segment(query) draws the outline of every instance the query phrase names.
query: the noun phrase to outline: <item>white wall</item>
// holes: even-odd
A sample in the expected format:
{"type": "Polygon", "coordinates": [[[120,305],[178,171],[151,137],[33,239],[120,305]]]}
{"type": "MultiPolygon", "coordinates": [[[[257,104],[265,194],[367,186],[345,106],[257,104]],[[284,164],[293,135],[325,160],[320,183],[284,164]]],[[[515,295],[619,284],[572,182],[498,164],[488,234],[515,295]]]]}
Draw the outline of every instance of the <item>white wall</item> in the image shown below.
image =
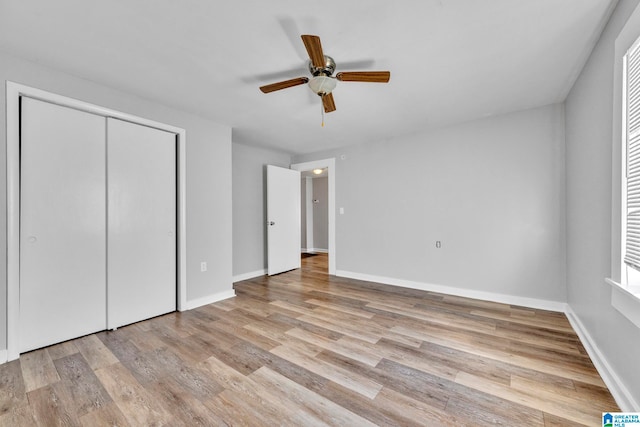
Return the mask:
{"type": "Polygon", "coordinates": [[[233,143],[233,244],[233,269],[234,281],[264,273],[267,265],[266,238],[266,164],[288,168],[290,164],[290,154],[245,145],[237,143],[233,143]]]}
{"type": "MultiPolygon", "coordinates": [[[[6,140],[5,81],[7,80],[70,97],[101,106],[186,129],[186,158],[187,246],[187,300],[192,302],[232,290],[231,224],[232,220],[231,197],[231,129],[208,120],[152,102],[17,58],[0,53],[0,140],[0,222],[6,224],[6,140]],[[208,261],[208,272],[200,273],[200,261],[208,261]]],[[[0,350],[6,349],[6,262],[0,263],[0,350]]],[[[0,259],[6,259],[6,228],[0,226],[0,241],[5,242],[0,245],[0,259]]]]}
{"type": "Polygon", "coordinates": [[[565,266],[564,118],[562,105],[553,105],[462,124],[431,132],[397,137],[391,140],[311,155],[295,157],[294,163],[336,156],[337,209],[344,207],[344,215],[337,214],[337,268],[340,274],[367,275],[410,286],[441,285],[451,291],[493,298],[503,296],[536,300],[527,303],[562,302],[566,301],[565,266]],[[443,242],[440,250],[434,246],[437,240],[443,242]]]}
{"type": "Polygon", "coordinates": [[[601,353],[604,361],[619,380],[618,388],[626,388],[628,403],[634,405],[626,410],[640,410],[640,373],[638,356],[640,352],[640,330],[611,306],[611,288],[603,279],[611,276],[612,186],[612,162],[619,162],[619,148],[613,156],[614,146],[619,143],[612,138],[613,124],[614,53],[616,40],[623,26],[637,5],[639,0],[624,0],[619,3],[592,54],[566,100],[567,245],[567,281],[569,305],[595,346],[601,353]]]}

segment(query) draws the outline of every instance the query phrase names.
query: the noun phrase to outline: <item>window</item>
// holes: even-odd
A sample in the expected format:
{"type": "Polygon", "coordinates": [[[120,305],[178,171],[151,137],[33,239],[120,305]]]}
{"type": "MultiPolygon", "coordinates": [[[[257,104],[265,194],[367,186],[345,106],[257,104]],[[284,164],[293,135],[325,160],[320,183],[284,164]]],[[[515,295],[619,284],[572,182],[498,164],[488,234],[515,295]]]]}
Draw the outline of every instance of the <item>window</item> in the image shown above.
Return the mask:
{"type": "Polygon", "coordinates": [[[628,285],[635,283],[637,273],[640,268],[640,49],[637,41],[627,52],[623,59],[623,78],[622,82],[623,96],[623,112],[622,117],[623,147],[622,151],[623,155],[622,211],[623,215],[622,222],[623,251],[624,255],[621,278],[624,283],[628,285]]]}
{"type": "Polygon", "coordinates": [[[623,262],[621,278],[623,282],[631,292],[640,291],[640,39],[632,45],[623,58],[623,75],[622,82],[623,96],[622,127],[623,155],[622,216],[623,262]],[[634,289],[637,285],[638,289],[634,289]]]}
{"type": "Polygon", "coordinates": [[[613,220],[619,224],[612,224],[612,230],[620,229],[620,233],[612,232],[612,254],[613,266],[612,277],[605,280],[612,286],[611,304],[640,329],[640,38],[637,32],[633,38],[627,36],[626,29],[636,29],[627,25],[616,41],[616,58],[623,58],[620,62],[616,61],[614,83],[614,123],[621,123],[619,127],[614,125],[614,141],[621,141],[620,145],[613,148],[614,156],[621,159],[620,169],[614,168],[614,177],[613,220]]]}

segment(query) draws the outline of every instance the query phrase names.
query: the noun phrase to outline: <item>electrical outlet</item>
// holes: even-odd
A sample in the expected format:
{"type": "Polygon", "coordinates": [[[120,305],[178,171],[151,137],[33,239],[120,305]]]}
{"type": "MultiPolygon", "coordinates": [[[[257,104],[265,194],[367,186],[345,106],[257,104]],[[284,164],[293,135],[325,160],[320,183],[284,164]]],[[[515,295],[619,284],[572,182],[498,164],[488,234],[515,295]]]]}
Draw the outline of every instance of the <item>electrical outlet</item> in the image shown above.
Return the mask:
{"type": "Polygon", "coordinates": [[[435,244],[436,248],[441,248],[441,241],[436,241],[436,242],[435,244]]]}
{"type": "Polygon", "coordinates": [[[206,272],[207,270],[207,263],[205,262],[201,262],[200,269],[201,272],[206,272]]]}

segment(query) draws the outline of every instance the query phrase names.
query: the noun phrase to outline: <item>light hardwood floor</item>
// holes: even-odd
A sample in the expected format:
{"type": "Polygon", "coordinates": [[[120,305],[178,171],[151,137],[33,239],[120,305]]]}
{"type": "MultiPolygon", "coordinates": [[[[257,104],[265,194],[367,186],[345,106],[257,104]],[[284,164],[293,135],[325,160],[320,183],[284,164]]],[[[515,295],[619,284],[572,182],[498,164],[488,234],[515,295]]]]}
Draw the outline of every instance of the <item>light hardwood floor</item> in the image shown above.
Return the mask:
{"type": "Polygon", "coordinates": [[[331,277],[326,274],[326,255],[304,258],[302,270],[235,283],[237,297],[186,312],[169,314],[110,332],[99,333],[21,355],[21,359],[0,366],[0,426],[66,425],[71,426],[225,425],[270,426],[462,425],[545,426],[601,425],[601,412],[619,410],[563,314],[331,277]]]}

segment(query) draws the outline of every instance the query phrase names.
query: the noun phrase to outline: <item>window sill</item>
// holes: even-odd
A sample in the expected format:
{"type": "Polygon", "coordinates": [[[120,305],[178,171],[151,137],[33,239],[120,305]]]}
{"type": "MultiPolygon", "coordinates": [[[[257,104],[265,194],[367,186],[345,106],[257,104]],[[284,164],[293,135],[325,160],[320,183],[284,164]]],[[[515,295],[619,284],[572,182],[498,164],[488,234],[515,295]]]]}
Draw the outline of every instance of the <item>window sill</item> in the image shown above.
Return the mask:
{"type": "Polygon", "coordinates": [[[630,287],[619,283],[607,277],[605,281],[612,287],[611,304],[615,308],[635,325],[640,329],[640,286],[632,286],[630,287]]]}

